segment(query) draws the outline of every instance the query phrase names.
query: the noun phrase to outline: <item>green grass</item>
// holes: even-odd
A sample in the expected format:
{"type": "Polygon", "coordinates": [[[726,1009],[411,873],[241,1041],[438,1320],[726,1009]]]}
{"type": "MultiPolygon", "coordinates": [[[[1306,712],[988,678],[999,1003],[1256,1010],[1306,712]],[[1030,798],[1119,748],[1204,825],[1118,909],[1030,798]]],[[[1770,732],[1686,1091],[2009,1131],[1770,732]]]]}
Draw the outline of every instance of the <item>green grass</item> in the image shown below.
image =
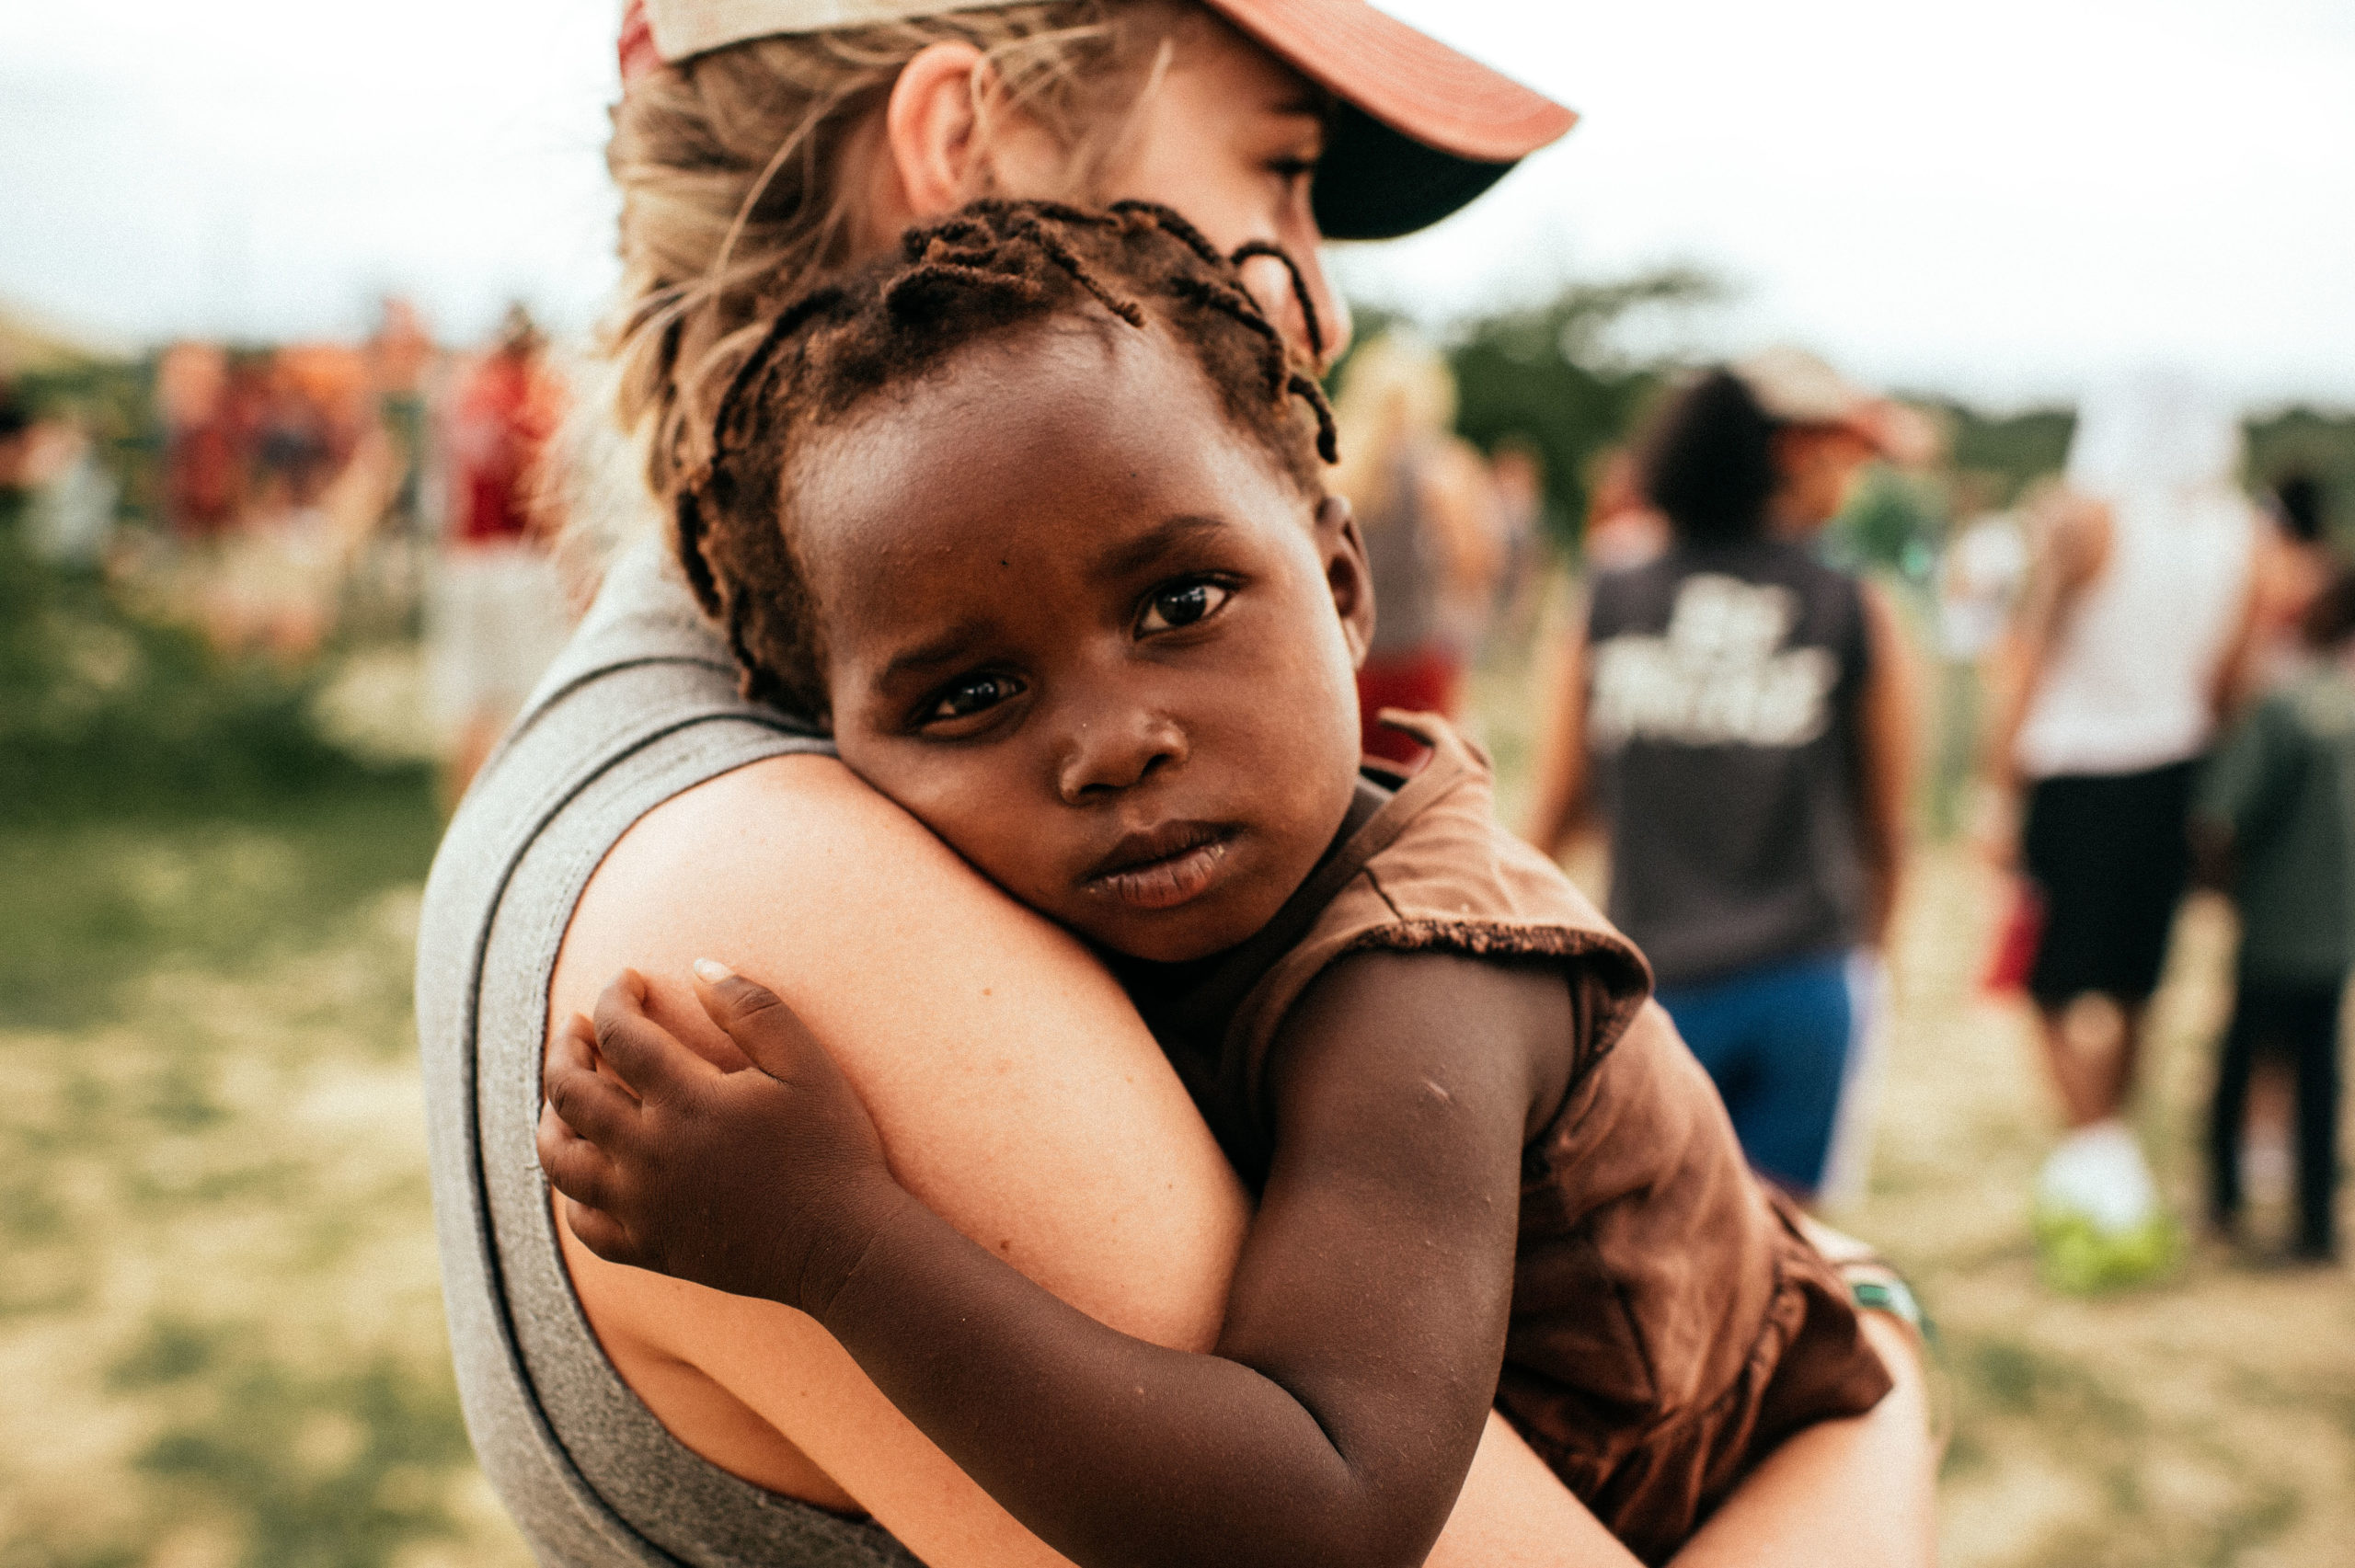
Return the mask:
{"type": "MultiPolygon", "coordinates": [[[[2050,1092],[2020,1004],[1983,994],[1977,978],[2005,902],[2002,884],[1966,853],[1947,848],[1924,854],[1900,927],[1895,966],[1896,1009],[1872,1195],[1846,1221],[1905,1265],[1945,1333],[1940,1393],[1952,1430],[1942,1482],[1944,1562],[1959,1568],[2337,1568],[2354,1521],[2355,1299],[2345,1275],[2258,1267],[2213,1248],[2196,1248],[2162,1280],[2094,1298],[2057,1296],[2039,1281],[2029,1230],[2033,1173],[2054,1134],[2050,1092]]],[[[2176,1212],[2192,1214],[2201,1175],[2193,1143],[2224,1010],[2231,957],[2229,917],[2214,900],[2198,900],[2181,921],[2144,1070],[2137,1122],[2176,1212]]]]}
{"type": "Polygon", "coordinates": [[[0,1568],[415,1568],[431,1561],[518,1562],[520,1546],[475,1473],[442,1336],[408,993],[416,898],[439,828],[423,778],[358,776],[331,788],[263,795],[236,811],[151,810],[110,820],[66,817],[0,829],[0,1568]]]}
{"type": "Polygon", "coordinates": [[[437,813],[421,776],[393,775],[275,799],[264,797],[241,813],[180,816],[165,810],[104,819],[69,818],[0,830],[0,1011],[17,1026],[65,1027],[88,1024],[112,1015],[124,985],[160,967],[193,967],[224,976],[247,976],[297,950],[349,910],[386,888],[420,881],[439,835],[437,813]]]}
{"type": "Polygon", "coordinates": [[[483,1486],[465,1441],[442,1327],[409,995],[417,899],[440,828],[425,766],[355,757],[316,718],[339,657],[299,670],[216,654],[190,630],[132,610],[108,584],[48,569],[17,548],[0,506],[0,1568],[427,1568],[436,1561],[520,1564],[522,1546],[483,1486]]]}

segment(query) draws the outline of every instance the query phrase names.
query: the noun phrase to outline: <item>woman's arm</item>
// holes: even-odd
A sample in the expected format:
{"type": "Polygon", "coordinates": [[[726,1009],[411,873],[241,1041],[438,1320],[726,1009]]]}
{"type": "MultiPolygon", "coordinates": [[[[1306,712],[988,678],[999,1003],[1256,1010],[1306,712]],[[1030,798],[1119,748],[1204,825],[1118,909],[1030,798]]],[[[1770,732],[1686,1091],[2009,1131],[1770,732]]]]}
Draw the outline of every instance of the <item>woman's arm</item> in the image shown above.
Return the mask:
{"type": "Polygon", "coordinates": [[[1185,1355],[1118,1333],[1062,1303],[911,1197],[892,1181],[870,1123],[825,1050],[771,992],[720,969],[706,973],[705,1006],[764,1071],[727,1073],[695,1059],[639,1010],[629,976],[552,1055],[542,1155],[554,1182],[576,1201],[572,1228],[599,1254],[802,1308],[824,1324],[902,1410],[1026,1524],[1082,1563],[1419,1565],[1438,1536],[1476,1450],[1501,1359],[1511,1292],[1522,1141],[1535,1105],[1558,1098],[1574,1020],[1560,975],[1444,956],[1373,954],[1349,958],[1316,981],[1287,1023],[1269,1068],[1276,1152],[1260,1213],[1246,1242],[1215,1355],[1185,1355]],[[789,1178],[745,1166],[745,1148],[775,1148],[789,1178]],[[1462,1052],[1466,1027],[1497,1048],[1462,1052]],[[627,1088],[596,1076],[600,1058],[627,1088]]]}
{"type": "Polygon", "coordinates": [[[1424,1568],[1638,1568],[1638,1560],[1601,1524],[1498,1413],[1488,1414],[1477,1454],[1440,1539],[1426,1561],[1424,1568]]]}
{"type": "MultiPolygon", "coordinates": [[[[796,756],[731,772],[663,805],[624,836],[594,874],[569,928],[551,992],[551,1019],[568,1021],[624,963],[645,967],[652,1014],[709,1060],[741,1063],[680,978],[695,956],[720,951],[772,977],[828,1041],[876,1119],[899,1177],[953,1222],[1079,1309],[1142,1337],[1193,1349],[1212,1344],[1248,1211],[1240,1185],[1122,993],[1074,941],[991,888],[921,827],[830,760],[796,756]]],[[[603,1263],[559,1226],[575,1285],[592,1326],[627,1382],[688,1446],[749,1479],[840,1508],[869,1511],[923,1557],[945,1568],[1059,1562],[898,1415],[821,1329],[802,1314],[603,1263]]]]}
{"type": "MultiPolygon", "coordinates": [[[[827,1044],[877,1121],[893,1172],[913,1195],[1060,1297],[1112,1327],[1177,1349],[1205,1350],[1217,1340],[1229,1278],[1249,1214],[1239,1185],[1125,997],[1071,939],[1004,898],[908,818],[828,760],[802,757],[753,764],[681,795],[641,820],[600,865],[572,921],[551,991],[551,1019],[566,1023],[617,968],[635,963],[649,971],[652,1014],[708,1059],[730,1067],[741,1061],[697,1005],[683,979],[694,958],[717,952],[771,977],[827,1044]]],[[[689,1447],[751,1480],[844,1510],[867,1510],[936,1568],[1012,1568],[1063,1561],[1011,1518],[898,1413],[825,1332],[803,1313],[603,1262],[560,1224],[563,1251],[589,1320],[626,1380],[689,1447]]],[[[1429,1561],[1441,1568],[1525,1563],[1565,1568],[1623,1568],[1633,1560],[1493,1416],[1455,1511],[1429,1561]]]]}
{"type": "Polygon", "coordinates": [[[1925,1382],[1917,1346],[1908,1331],[1884,1312],[1861,1312],[1862,1329],[1888,1367],[1896,1386],[1873,1410],[1858,1416],[1819,1423],[1785,1440],[1752,1473],[1672,1561],[1672,1568],[1929,1568],[1936,1562],[1936,1443],[1931,1436],[1925,1382]]]}
{"type": "Polygon", "coordinates": [[[1860,700],[1859,802],[1860,845],[1867,879],[1867,944],[1885,951],[1897,902],[1908,841],[1907,816],[1915,765],[1917,694],[1912,654],[1894,607],[1879,585],[1868,581],[1859,584],[1865,612],[1867,672],[1860,700]]]}

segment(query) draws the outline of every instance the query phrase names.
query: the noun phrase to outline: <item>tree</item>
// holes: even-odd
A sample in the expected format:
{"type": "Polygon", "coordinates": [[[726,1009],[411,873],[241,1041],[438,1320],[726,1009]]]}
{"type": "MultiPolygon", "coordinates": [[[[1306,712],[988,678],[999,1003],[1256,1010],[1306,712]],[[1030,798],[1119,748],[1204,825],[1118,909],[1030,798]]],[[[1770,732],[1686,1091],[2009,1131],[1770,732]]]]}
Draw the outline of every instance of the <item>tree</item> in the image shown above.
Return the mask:
{"type": "Polygon", "coordinates": [[[1610,330],[1636,309],[1701,304],[1719,292],[1714,281],[1694,270],[1667,269],[1615,282],[1569,285],[1543,305],[1477,319],[1457,338],[1448,357],[1459,381],[1459,432],[1486,451],[1510,436],[1527,441],[1544,455],[1550,509],[1564,546],[1574,546],[1587,509],[1593,460],[1626,438],[1667,372],[1664,362],[1622,355],[1611,342],[1610,330]]]}
{"type": "MultiPolygon", "coordinates": [[[[1638,309],[1684,307],[1707,303],[1721,292],[1716,281],[1695,270],[1671,268],[1613,282],[1568,284],[1542,304],[1473,318],[1442,336],[1459,389],[1458,433],[1486,452],[1510,437],[1527,441],[1544,456],[1550,518],[1557,531],[1557,544],[1574,549],[1587,508],[1591,465],[1597,455],[1625,440],[1670,368],[1666,360],[1628,354],[1612,340],[1612,329],[1638,309]]],[[[1399,314],[1375,306],[1357,309],[1360,343],[1401,322],[1399,314]]],[[[1334,374],[1346,375],[1346,358],[1334,374]]]]}

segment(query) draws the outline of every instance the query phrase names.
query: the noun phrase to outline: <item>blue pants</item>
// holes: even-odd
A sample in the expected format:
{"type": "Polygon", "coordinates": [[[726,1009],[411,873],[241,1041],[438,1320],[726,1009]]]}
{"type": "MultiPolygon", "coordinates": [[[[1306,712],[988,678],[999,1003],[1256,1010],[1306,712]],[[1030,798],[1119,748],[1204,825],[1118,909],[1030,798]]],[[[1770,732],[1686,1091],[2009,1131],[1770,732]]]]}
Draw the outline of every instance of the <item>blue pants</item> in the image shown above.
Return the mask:
{"type": "Polygon", "coordinates": [[[1717,1087],[1747,1158],[1760,1173],[1799,1196],[1811,1196],[1822,1182],[1856,1022],[1844,955],[1835,954],[1762,966],[1703,983],[1660,988],[1659,1000],[1717,1087]]]}

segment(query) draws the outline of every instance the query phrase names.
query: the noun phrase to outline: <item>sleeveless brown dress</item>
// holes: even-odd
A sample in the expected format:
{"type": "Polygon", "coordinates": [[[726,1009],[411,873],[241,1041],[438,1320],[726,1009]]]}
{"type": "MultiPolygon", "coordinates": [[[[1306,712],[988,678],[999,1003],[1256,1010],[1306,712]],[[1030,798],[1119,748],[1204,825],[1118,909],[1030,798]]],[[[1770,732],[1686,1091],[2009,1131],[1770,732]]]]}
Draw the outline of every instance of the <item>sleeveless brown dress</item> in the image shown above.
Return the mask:
{"type": "Polygon", "coordinates": [[[1393,792],[1366,783],[1333,852],[1269,926],[1228,956],[1152,978],[1132,967],[1131,990],[1239,1171],[1257,1187],[1268,1173],[1272,1123],[1261,1071],[1288,1012],[1324,968],[1357,951],[1444,952],[1558,967],[1570,986],[1577,1023],[1573,1077],[1561,1106],[1524,1150],[1515,1296],[1496,1406],[1609,1528],[1646,1562],[1664,1562],[1770,1448],[1806,1424],[1869,1411],[1891,1383],[1860,1330],[1843,1279],[1797,1230],[1793,1214],[1750,1173],[1714,1087],[1655,1002],[1645,963],[1551,863],[1493,823],[1488,759],[1440,720],[1417,716],[1411,728],[1435,750],[1430,762],[1393,792]]]}

